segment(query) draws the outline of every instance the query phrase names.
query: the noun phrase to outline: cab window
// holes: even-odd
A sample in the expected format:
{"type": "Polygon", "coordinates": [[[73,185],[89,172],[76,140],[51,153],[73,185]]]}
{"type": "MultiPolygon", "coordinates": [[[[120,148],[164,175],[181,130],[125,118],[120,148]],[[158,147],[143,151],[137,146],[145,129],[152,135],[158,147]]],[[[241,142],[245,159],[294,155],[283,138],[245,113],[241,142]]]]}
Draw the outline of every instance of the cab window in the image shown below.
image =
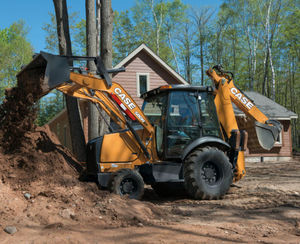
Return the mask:
{"type": "Polygon", "coordinates": [[[186,91],[175,91],[170,94],[169,105],[169,109],[167,119],[167,155],[171,157],[177,157],[181,155],[183,150],[185,146],[200,136],[199,117],[199,106],[194,92],[186,91]]]}

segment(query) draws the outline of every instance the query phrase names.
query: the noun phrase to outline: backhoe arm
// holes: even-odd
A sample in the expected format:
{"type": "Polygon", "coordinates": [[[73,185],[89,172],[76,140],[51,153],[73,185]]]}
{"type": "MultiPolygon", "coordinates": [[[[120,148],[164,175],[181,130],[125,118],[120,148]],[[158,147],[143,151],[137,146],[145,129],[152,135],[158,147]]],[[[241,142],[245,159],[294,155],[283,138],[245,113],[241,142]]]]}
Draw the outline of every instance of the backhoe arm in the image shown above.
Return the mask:
{"type": "MultiPolygon", "coordinates": [[[[225,132],[228,139],[230,139],[234,131],[239,131],[232,104],[232,102],[248,116],[255,120],[255,126],[258,140],[261,146],[265,149],[270,150],[273,146],[282,128],[280,123],[277,121],[271,120],[256,107],[253,101],[249,98],[239,89],[235,86],[233,80],[228,74],[217,67],[218,73],[213,69],[209,69],[206,73],[212,80],[216,88],[215,103],[219,120],[225,132]]],[[[240,151],[237,159],[235,180],[238,180],[245,175],[244,151],[240,151]]]]}

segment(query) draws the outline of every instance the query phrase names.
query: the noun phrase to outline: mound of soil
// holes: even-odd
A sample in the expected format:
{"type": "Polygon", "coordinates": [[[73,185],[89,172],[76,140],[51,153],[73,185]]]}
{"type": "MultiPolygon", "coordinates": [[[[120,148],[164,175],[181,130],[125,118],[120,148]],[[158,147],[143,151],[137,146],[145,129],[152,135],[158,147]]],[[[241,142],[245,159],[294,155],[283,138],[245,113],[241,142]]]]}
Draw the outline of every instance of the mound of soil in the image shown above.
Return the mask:
{"type": "Polygon", "coordinates": [[[15,150],[19,146],[22,141],[24,134],[28,131],[33,131],[35,127],[34,122],[36,118],[36,108],[34,104],[38,96],[32,93],[25,94],[23,90],[17,87],[13,87],[15,88],[6,89],[5,93],[6,97],[0,107],[0,129],[3,135],[1,142],[2,142],[2,146],[7,152],[11,152],[15,150]]]}
{"type": "Polygon", "coordinates": [[[0,129],[3,136],[2,142],[2,146],[6,152],[12,152],[18,148],[23,139],[24,134],[28,131],[33,131],[35,127],[34,122],[37,116],[37,109],[36,102],[48,91],[45,87],[44,75],[46,66],[38,64],[39,68],[28,68],[26,71],[22,70],[17,76],[17,86],[12,88],[5,89],[5,98],[3,102],[0,106],[0,129]]]}
{"type": "Polygon", "coordinates": [[[166,215],[159,207],[149,202],[143,202],[120,197],[109,193],[110,192],[100,190],[94,182],[82,182],[78,180],[80,172],[83,170],[84,166],[77,161],[68,150],[61,145],[56,137],[50,130],[48,126],[39,127],[33,132],[26,132],[18,150],[15,150],[13,154],[4,154],[3,148],[0,148],[0,224],[3,228],[7,225],[44,225],[50,228],[56,228],[63,225],[71,224],[75,222],[92,222],[96,224],[102,224],[106,226],[123,226],[145,224],[152,224],[156,222],[160,222],[161,217],[166,215]]]}
{"type": "Polygon", "coordinates": [[[18,87],[6,90],[6,98],[0,108],[0,225],[2,229],[9,225],[13,225],[20,229],[24,226],[44,226],[48,228],[60,228],[65,225],[73,224],[76,222],[102,224],[106,226],[118,226],[137,225],[141,223],[150,224],[160,220],[166,214],[153,204],[120,197],[100,190],[95,182],[80,182],[79,177],[85,166],[76,160],[70,151],[61,145],[56,137],[47,126],[35,128],[34,121],[36,117],[35,103],[41,95],[39,85],[30,87],[27,83],[20,83],[18,79],[18,87]]]}

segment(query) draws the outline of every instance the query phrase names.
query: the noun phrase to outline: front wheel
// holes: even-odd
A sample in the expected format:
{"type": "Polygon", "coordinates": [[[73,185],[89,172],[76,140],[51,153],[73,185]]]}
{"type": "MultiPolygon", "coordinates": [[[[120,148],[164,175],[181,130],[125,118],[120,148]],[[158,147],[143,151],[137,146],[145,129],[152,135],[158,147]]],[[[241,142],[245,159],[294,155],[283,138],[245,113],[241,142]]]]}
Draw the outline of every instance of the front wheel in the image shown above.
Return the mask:
{"type": "Polygon", "coordinates": [[[138,172],[128,169],[122,169],[112,175],[112,178],[109,184],[109,187],[110,191],[121,196],[123,196],[127,195],[132,199],[141,199],[144,193],[144,182],[142,177],[138,172]]]}
{"type": "Polygon", "coordinates": [[[229,189],[233,179],[233,173],[231,165],[227,157],[223,152],[216,148],[212,147],[203,147],[195,150],[188,155],[184,163],[184,171],[185,187],[187,191],[190,196],[196,199],[204,199],[206,200],[219,199],[225,195],[229,189]]]}

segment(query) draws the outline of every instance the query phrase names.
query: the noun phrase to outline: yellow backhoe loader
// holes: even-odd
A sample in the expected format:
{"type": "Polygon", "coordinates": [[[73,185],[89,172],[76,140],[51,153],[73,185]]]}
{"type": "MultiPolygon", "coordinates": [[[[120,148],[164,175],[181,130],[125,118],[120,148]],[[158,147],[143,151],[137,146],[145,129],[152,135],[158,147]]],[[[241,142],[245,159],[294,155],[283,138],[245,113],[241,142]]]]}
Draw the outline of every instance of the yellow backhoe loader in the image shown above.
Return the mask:
{"type": "Polygon", "coordinates": [[[232,103],[236,104],[239,108],[256,121],[256,128],[258,140],[263,148],[268,149],[272,148],[281,130],[280,122],[269,120],[242,91],[235,86],[232,79],[234,75],[224,71],[220,65],[208,70],[207,74],[213,81],[214,85],[205,87],[181,85],[173,86],[164,86],[154,89],[143,94],[144,103],[141,109],[121,85],[111,81],[109,73],[124,71],[124,69],[106,70],[99,57],[91,57],[59,56],[41,52],[18,74],[18,80],[27,83],[32,82],[39,85],[42,97],[54,88],[68,95],[88,100],[106,112],[111,119],[109,123],[110,133],[89,141],[87,145],[87,173],[96,176],[99,184],[117,194],[127,195],[131,198],[140,199],[144,191],[144,184],[152,185],[155,190],[159,190],[162,185],[167,182],[175,186],[177,182],[182,182],[189,195],[196,199],[218,199],[225,195],[233,181],[239,181],[245,174],[244,151],[247,144],[247,132],[239,130],[234,114],[232,103]],[[98,77],[89,74],[85,74],[77,68],[68,66],[68,60],[94,60],[96,64],[98,77]]]}

